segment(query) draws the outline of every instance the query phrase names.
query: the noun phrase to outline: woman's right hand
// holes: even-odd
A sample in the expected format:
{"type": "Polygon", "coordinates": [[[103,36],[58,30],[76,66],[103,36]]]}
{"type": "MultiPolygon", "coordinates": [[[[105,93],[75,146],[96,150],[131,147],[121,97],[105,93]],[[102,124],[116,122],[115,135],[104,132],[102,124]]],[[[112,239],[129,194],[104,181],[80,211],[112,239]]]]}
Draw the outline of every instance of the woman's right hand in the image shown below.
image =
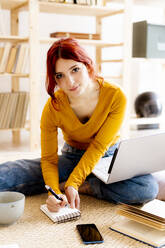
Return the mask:
{"type": "Polygon", "coordinates": [[[64,200],[62,201],[61,201],[57,199],[52,195],[49,195],[46,201],[47,207],[50,212],[57,212],[61,209],[59,208],[65,207],[68,203],[66,196],[62,194],[59,194],[59,196],[64,200]]]}

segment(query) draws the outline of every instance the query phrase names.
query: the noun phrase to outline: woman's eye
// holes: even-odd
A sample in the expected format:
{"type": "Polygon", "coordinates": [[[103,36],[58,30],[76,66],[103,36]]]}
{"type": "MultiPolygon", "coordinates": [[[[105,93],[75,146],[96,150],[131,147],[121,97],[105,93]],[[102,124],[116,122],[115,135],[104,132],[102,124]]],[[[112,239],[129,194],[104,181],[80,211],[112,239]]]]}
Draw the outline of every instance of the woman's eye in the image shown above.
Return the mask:
{"type": "Polygon", "coordinates": [[[55,77],[57,79],[61,79],[62,78],[62,74],[56,74],[55,77]]]}
{"type": "Polygon", "coordinates": [[[79,67],[75,67],[73,70],[73,72],[77,72],[81,69],[79,67]]]}

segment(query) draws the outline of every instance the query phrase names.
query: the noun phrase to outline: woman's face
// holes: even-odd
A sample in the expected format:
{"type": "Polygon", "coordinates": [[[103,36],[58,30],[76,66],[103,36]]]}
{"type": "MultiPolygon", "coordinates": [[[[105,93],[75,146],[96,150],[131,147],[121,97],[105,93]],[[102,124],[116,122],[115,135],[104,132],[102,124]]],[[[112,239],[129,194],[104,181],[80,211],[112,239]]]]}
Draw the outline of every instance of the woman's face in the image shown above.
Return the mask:
{"type": "Polygon", "coordinates": [[[87,89],[90,85],[92,81],[89,75],[87,68],[83,63],[68,59],[59,58],[56,63],[55,70],[55,79],[59,88],[60,88],[70,97],[77,97],[81,95],[86,92],[87,89]]]}

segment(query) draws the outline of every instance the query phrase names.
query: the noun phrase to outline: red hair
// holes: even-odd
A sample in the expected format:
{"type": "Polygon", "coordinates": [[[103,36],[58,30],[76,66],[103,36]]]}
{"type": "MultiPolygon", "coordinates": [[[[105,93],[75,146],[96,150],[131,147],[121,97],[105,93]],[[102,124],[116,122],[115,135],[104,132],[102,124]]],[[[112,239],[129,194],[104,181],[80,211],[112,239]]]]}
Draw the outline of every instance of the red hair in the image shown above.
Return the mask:
{"type": "Polygon", "coordinates": [[[87,68],[89,72],[90,77],[94,79],[96,78],[96,74],[94,66],[92,59],[88,56],[86,52],[78,43],[75,39],[71,38],[63,38],[59,40],[53,43],[53,44],[50,48],[47,53],[47,67],[46,84],[46,88],[49,95],[51,96],[52,100],[56,102],[56,100],[54,94],[55,87],[57,86],[54,75],[55,75],[55,67],[56,63],[59,58],[75,60],[75,61],[83,63],[87,68]]]}

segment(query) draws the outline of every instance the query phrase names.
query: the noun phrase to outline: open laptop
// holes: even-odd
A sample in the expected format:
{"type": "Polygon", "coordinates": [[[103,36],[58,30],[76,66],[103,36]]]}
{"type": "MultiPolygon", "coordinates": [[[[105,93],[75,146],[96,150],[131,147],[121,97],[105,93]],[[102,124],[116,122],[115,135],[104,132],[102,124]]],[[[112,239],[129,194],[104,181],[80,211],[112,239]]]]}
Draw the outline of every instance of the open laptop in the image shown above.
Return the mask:
{"type": "Polygon", "coordinates": [[[165,149],[164,151],[165,143],[165,133],[156,134],[142,137],[141,137],[124,140],[120,142],[118,147],[115,151],[113,156],[109,157],[101,158],[99,162],[96,165],[92,172],[93,174],[107,184],[108,184],[128,179],[133,177],[155,172],[161,170],[165,170],[165,149]]]}

